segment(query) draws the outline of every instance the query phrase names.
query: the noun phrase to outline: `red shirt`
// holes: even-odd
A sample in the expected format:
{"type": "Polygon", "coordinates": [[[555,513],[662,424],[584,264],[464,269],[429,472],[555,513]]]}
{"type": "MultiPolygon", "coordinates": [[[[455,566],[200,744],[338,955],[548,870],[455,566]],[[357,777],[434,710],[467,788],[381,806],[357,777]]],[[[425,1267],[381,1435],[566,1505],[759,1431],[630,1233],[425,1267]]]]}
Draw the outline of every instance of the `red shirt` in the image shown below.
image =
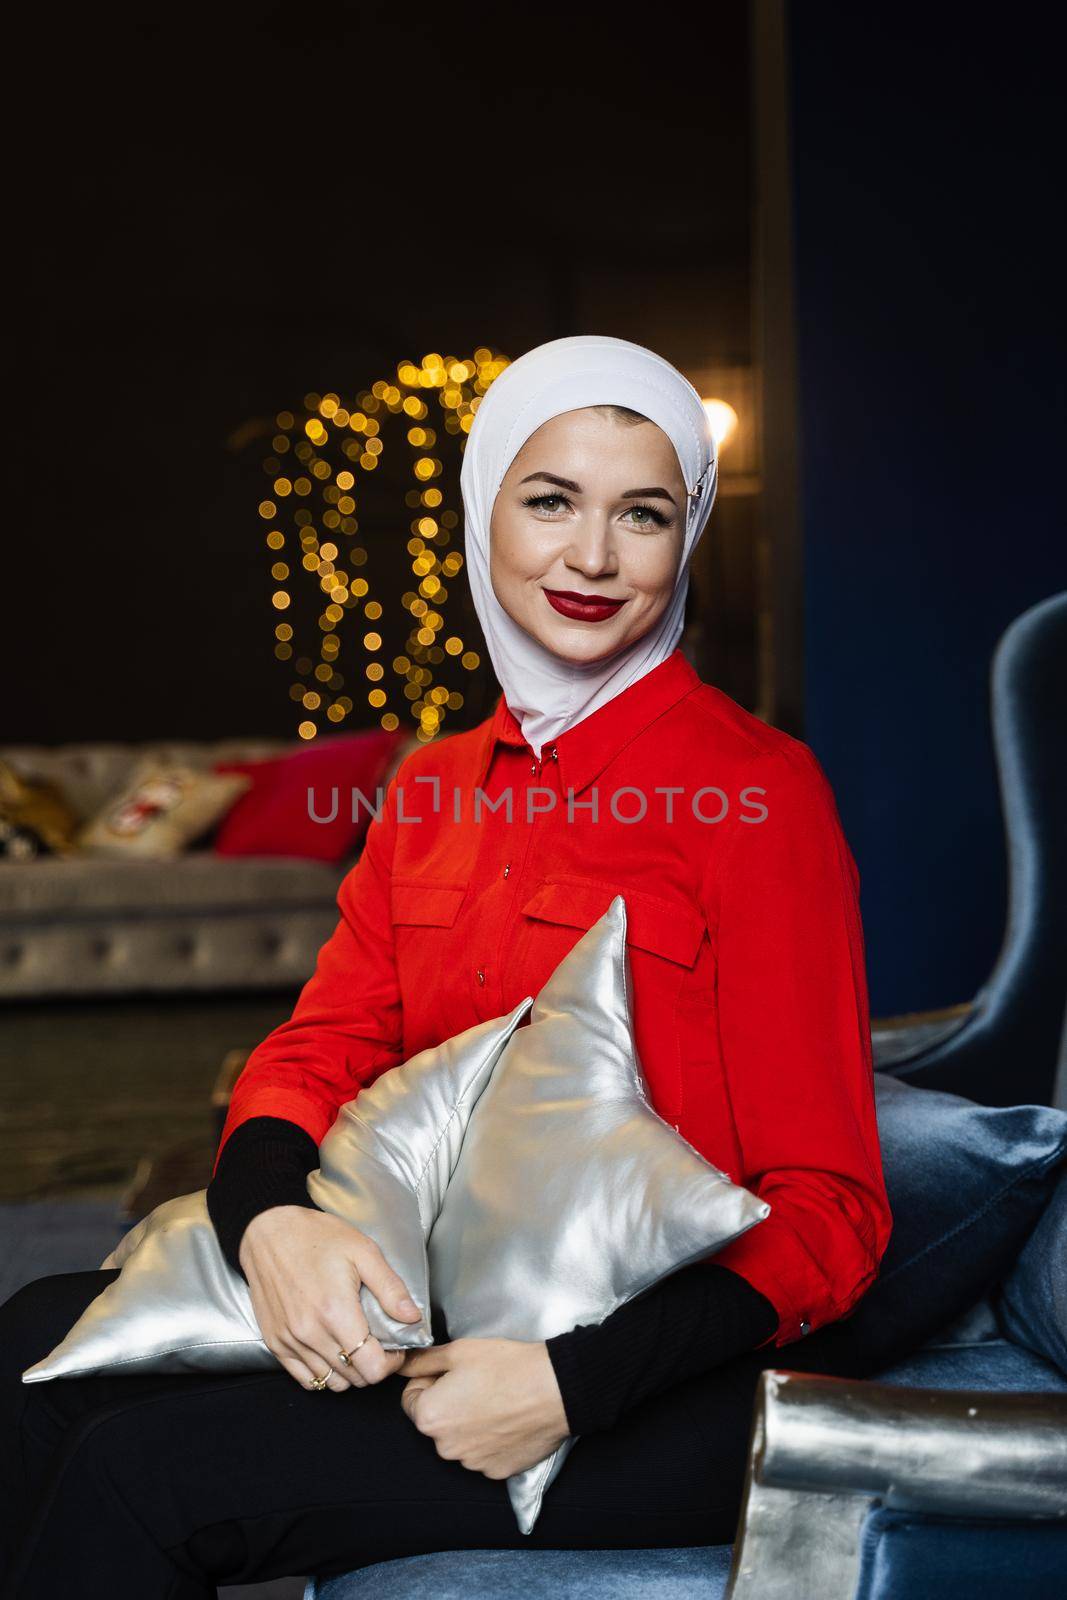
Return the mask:
{"type": "MultiPolygon", "coordinates": [[[[758,719],[697,675],[679,649],[670,658],[544,749],[539,763],[503,699],[476,728],[419,748],[402,763],[370,828],[361,857],[339,886],[339,921],[293,1011],[253,1052],[235,1087],[221,1142],[246,1118],[265,1114],[290,1119],[321,1142],[342,1103],[409,1056],[535,996],[561,960],[619,892],[626,898],[635,1037],[653,1105],[706,1159],[771,1204],[769,1216],[713,1256],[766,1295],[780,1312],[777,1346],[848,1314],[875,1278],[892,1228],[878,1140],[858,873],[825,775],[809,746],[758,719]]],[[[320,814],[331,798],[314,796],[320,814]]]]}

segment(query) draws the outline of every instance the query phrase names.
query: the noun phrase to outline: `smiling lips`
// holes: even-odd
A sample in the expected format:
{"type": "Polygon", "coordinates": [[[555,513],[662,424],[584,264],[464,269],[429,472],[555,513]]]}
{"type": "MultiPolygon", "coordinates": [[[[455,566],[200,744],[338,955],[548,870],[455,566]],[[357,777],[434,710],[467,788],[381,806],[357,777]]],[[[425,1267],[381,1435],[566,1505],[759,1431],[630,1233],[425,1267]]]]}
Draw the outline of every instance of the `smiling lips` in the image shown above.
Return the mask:
{"type": "Polygon", "coordinates": [[[626,603],[624,599],[613,600],[598,596],[584,595],[571,591],[559,591],[543,589],[546,598],[556,611],[567,617],[582,621],[599,622],[615,616],[622,605],[626,603]]]}

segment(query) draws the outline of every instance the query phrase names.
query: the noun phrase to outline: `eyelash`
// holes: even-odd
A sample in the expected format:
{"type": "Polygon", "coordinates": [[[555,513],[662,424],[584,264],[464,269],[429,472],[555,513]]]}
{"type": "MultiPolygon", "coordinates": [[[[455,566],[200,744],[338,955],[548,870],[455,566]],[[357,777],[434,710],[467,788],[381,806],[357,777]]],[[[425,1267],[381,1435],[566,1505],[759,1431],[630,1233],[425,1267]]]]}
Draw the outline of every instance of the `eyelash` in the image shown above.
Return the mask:
{"type": "MultiPolygon", "coordinates": [[[[558,492],[549,494],[532,495],[524,498],[522,504],[526,507],[538,506],[550,501],[558,501],[569,507],[573,504],[566,495],[558,492]]],[[[662,513],[657,508],[644,503],[636,503],[628,509],[633,510],[641,510],[649,514],[655,524],[659,527],[665,527],[669,525],[669,518],[662,513]]]]}

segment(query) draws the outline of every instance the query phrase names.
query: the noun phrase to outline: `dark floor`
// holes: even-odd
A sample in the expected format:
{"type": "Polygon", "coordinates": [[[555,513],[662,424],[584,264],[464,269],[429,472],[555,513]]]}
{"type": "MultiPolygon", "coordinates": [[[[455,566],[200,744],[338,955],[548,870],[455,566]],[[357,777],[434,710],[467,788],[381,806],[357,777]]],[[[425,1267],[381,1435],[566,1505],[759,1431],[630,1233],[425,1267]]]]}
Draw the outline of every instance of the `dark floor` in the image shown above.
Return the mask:
{"type": "MultiPolygon", "coordinates": [[[[230,1049],[251,1048],[291,1013],[296,996],[292,993],[220,998],[186,997],[9,1006],[0,1020],[0,1292],[2,1301],[23,1283],[48,1273],[96,1268],[129,1225],[119,1204],[147,1159],[182,1145],[197,1154],[189,1172],[209,1167],[217,1139],[209,1098],[224,1056],[230,1049]]],[[[220,1590],[225,1600],[300,1600],[305,1581],[297,1578],[220,1590]]],[[[202,1186],[207,1176],[179,1178],[174,1193],[202,1186]]]]}
{"type": "Polygon", "coordinates": [[[0,1019],[0,1201],[65,1197],[102,1198],[119,1195],[135,1174],[140,1159],[181,1142],[202,1139],[210,1154],[216,1137],[210,1111],[210,1093],[225,1053],[234,1048],[251,1048],[292,1011],[296,993],[236,997],[156,997],[119,1001],[10,1005],[0,1019]]]}

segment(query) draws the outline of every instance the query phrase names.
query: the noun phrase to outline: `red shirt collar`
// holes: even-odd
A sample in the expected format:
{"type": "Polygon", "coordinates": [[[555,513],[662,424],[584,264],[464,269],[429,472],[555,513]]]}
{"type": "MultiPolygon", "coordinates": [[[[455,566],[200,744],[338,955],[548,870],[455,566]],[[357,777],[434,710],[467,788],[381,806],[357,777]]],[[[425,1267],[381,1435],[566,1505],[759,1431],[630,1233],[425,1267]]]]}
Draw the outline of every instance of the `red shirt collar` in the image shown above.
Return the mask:
{"type": "MultiPolygon", "coordinates": [[[[702,680],[678,646],[666,660],[551,742],[542,751],[543,758],[555,747],[562,791],[578,794],[601,773],[610,761],[629,743],[702,680]]],[[[501,694],[486,723],[477,786],[483,785],[498,743],[527,750],[532,761],[533,752],[522,733],[520,725],[501,694]]]]}

